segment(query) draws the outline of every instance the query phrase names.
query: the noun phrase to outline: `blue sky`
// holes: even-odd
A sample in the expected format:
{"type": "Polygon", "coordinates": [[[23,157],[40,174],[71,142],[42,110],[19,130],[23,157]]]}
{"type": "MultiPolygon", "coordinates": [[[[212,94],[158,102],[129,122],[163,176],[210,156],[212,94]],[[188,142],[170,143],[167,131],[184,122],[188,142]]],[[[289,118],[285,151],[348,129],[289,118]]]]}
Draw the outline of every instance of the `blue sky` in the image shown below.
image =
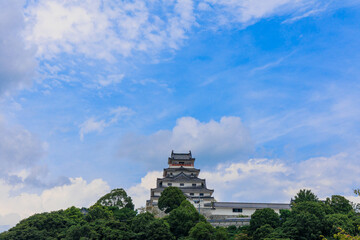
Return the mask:
{"type": "Polygon", "coordinates": [[[0,224],[4,230],[29,214],[72,206],[89,206],[100,196],[113,188],[121,187],[127,189],[138,207],[143,205],[155,180],[166,165],[171,150],[180,151],[192,150],[197,166],[203,170],[202,177],[208,178],[208,187],[215,189],[214,198],[224,201],[286,202],[301,188],[310,188],[322,198],[340,193],[357,202],[351,191],[359,184],[360,82],[360,1],[274,0],[265,1],[255,0],[226,1],[222,0],[184,1],[65,1],[59,0],[37,1],[4,1],[0,5],[0,161],[3,167],[0,171],[0,224]]]}

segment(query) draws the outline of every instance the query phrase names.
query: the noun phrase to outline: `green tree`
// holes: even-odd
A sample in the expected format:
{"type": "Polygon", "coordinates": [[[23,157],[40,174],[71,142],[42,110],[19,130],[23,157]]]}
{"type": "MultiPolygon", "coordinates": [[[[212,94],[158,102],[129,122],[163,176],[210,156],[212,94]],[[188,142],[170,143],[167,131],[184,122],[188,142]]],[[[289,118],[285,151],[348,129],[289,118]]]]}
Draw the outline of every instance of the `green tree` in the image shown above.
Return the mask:
{"type": "Polygon", "coordinates": [[[99,204],[103,206],[113,207],[117,207],[120,209],[124,207],[132,209],[134,209],[134,205],[130,196],[128,196],[125,190],[121,188],[117,189],[114,189],[109,193],[105,195],[98,200],[96,204],[99,204]]]}
{"type": "Polygon", "coordinates": [[[326,215],[325,217],[325,221],[326,223],[324,235],[331,236],[332,236],[340,231],[337,229],[341,228],[347,232],[353,234],[354,234],[356,230],[351,219],[346,215],[337,213],[337,214],[326,215]]]}
{"type": "Polygon", "coordinates": [[[239,233],[234,236],[234,240],[252,240],[252,237],[245,233],[239,233]]]}
{"type": "Polygon", "coordinates": [[[200,222],[190,229],[189,234],[190,238],[196,240],[213,240],[215,236],[213,235],[215,231],[215,230],[209,223],[205,222],[200,222]]]}
{"type": "Polygon", "coordinates": [[[253,239],[255,240],[259,240],[269,237],[269,236],[274,230],[269,224],[265,224],[258,228],[256,230],[253,234],[253,239]]]}
{"type": "Polygon", "coordinates": [[[294,213],[291,217],[286,220],[282,226],[282,230],[285,236],[291,239],[298,240],[312,240],[319,239],[319,237],[322,233],[320,229],[322,228],[322,225],[318,217],[315,216],[315,215],[305,211],[301,211],[303,212],[294,213]]]}
{"type": "Polygon", "coordinates": [[[188,234],[190,229],[196,225],[197,223],[201,221],[206,222],[204,216],[200,215],[195,208],[189,201],[185,200],[180,204],[180,206],[179,207],[171,211],[169,215],[165,217],[165,220],[169,223],[171,232],[172,232],[174,236],[178,238],[181,237],[186,237],[188,234]]]}
{"type": "Polygon", "coordinates": [[[280,222],[281,224],[285,222],[291,215],[291,211],[287,209],[280,209],[280,222]]]}
{"type": "MultiPolygon", "coordinates": [[[[360,236],[352,236],[349,234],[344,230],[340,228],[339,227],[339,232],[336,234],[334,236],[335,239],[344,240],[360,240],[360,236]]],[[[360,231],[360,226],[359,229],[360,231]]]]}
{"type": "Polygon", "coordinates": [[[317,202],[318,200],[317,196],[309,190],[305,189],[301,189],[297,194],[292,201],[292,202],[296,204],[296,203],[312,201],[317,202]]]}
{"type": "Polygon", "coordinates": [[[145,212],[145,213],[138,214],[138,215],[134,217],[131,223],[131,228],[135,233],[139,233],[143,231],[151,222],[155,220],[154,215],[150,214],[152,213],[145,212]]]}
{"type": "Polygon", "coordinates": [[[161,219],[155,219],[152,221],[146,226],[145,231],[145,238],[143,239],[152,240],[170,240],[175,239],[175,238],[171,232],[170,229],[169,225],[163,220],[161,219]]]}
{"type": "Polygon", "coordinates": [[[179,188],[175,187],[167,187],[161,194],[161,195],[158,201],[158,207],[166,213],[168,213],[180,206],[180,205],[186,198],[183,193],[179,188]]]}
{"type": "Polygon", "coordinates": [[[0,235],[0,239],[14,239],[18,240],[27,239],[60,239],[65,236],[66,229],[70,227],[75,222],[73,220],[66,217],[63,210],[46,213],[36,214],[28,218],[21,221],[16,226],[12,228],[8,231],[0,235]]]}
{"type": "Polygon", "coordinates": [[[214,238],[216,240],[228,240],[229,238],[229,236],[227,230],[223,227],[218,227],[215,229],[214,238]]]}
{"type": "Polygon", "coordinates": [[[301,202],[292,207],[292,213],[295,214],[302,212],[307,212],[315,215],[319,220],[324,219],[324,218],[326,214],[326,206],[324,203],[320,202],[301,202]]]}
{"type": "Polygon", "coordinates": [[[345,197],[338,195],[332,195],[331,198],[327,198],[326,200],[326,204],[329,205],[334,212],[335,213],[341,213],[346,214],[353,210],[352,204],[351,204],[349,200],[348,201],[345,197]]]}
{"type": "Polygon", "coordinates": [[[250,223],[250,227],[249,229],[251,234],[253,234],[256,230],[257,229],[266,224],[268,224],[273,228],[275,228],[279,226],[280,218],[279,220],[279,216],[273,209],[267,208],[263,208],[265,209],[260,209],[256,210],[254,214],[251,217],[250,223]]]}
{"type": "Polygon", "coordinates": [[[64,215],[64,216],[73,221],[75,224],[84,221],[84,216],[81,212],[80,209],[73,206],[63,211],[64,215]]]}
{"type": "MultiPolygon", "coordinates": [[[[291,217],[289,218],[293,218],[302,213],[308,213],[312,215],[316,218],[316,230],[315,230],[311,227],[308,228],[314,233],[318,231],[321,233],[325,233],[326,224],[325,220],[325,216],[327,215],[328,210],[328,206],[322,202],[319,202],[309,201],[307,202],[301,202],[292,207],[291,217]]],[[[308,217],[304,218],[300,218],[304,221],[308,219],[312,221],[312,218],[311,218],[306,215],[308,217]]],[[[304,223],[306,227],[306,225],[308,223],[304,223]]]]}
{"type": "Polygon", "coordinates": [[[97,203],[98,204],[96,204],[92,206],[88,209],[88,213],[86,214],[85,219],[90,222],[90,221],[94,221],[100,219],[112,219],[113,217],[113,212],[109,210],[109,208],[104,206],[97,203]]]}
{"type": "Polygon", "coordinates": [[[108,207],[109,210],[112,211],[114,218],[120,221],[129,221],[136,216],[137,212],[132,209],[125,207],[120,209],[117,207],[108,207]]]}
{"type": "Polygon", "coordinates": [[[170,240],[174,238],[174,237],[170,231],[170,228],[168,224],[162,219],[155,219],[154,215],[150,213],[149,214],[148,212],[139,214],[135,217],[134,217],[131,223],[131,228],[136,234],[136,239],[142,240],[143,239],[160,240],[164,239],[165,240],[169,239],[170,240]]]}

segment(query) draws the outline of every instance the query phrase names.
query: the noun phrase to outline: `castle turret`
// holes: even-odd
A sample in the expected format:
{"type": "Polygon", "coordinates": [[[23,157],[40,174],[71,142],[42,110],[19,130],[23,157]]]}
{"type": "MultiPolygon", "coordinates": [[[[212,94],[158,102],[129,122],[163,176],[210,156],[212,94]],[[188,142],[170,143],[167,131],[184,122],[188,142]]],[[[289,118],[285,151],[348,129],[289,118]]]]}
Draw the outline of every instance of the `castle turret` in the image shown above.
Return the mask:
{"type": "Polygon", "coordinates": [[[172,151],[171,155],[168,159],[168,168],[165,168],[163,172],[163,178],[158,178],[156,188],[151,189],[151,193],[150,200],[147,201],[147,207],[156,207],[161,193],[166,187],[170,186],[179,187],[187,198],[191,202],[197,207],[199,206],[203,207],[205,203],[210,203],[214,201],[212,195],[214,191],[206,187],[206,180],[204,179],[198,178],[201,169],[194,168],[195,158],[192,157],[191,151],[188,153],[175,153],[172,151]]]}

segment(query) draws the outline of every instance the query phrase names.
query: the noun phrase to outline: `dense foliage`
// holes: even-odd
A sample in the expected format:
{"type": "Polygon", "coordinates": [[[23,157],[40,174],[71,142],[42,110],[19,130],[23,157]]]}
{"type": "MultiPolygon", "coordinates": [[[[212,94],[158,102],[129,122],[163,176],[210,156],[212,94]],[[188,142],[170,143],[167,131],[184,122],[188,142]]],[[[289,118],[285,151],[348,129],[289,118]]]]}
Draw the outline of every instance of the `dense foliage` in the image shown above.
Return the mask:
{"type": "MultiPolygon", "coordinates": [[[[250,225],[240,227],[232,226],[225,228],[220,227],[214,228],[206,220],[195,208],[191,203],[186,200],[170,206],[171,210],[168,215],[163,218],[157,218],[152,214],[147,212],[138,214],[135,210],[131,199],[123,189],[115,189],[103,197],[88,209],[72,207],[62,210],[46,213],[36,214],[22,221],[8,231],[0,234],[0,240],[35,240],[50,239],[77,240],[96,239],[145,240],[173,240],[177,239],[186,240],[234,240],[287,239],[301,240],[324,239],[360,239],[359,234],[360,218],[348,200],[341,196],[335,195],[325,201],[319,201],[315,194],[308,190],[301,190],[293,200],[291,210],[281,210],[279,215],[273,210],[268,208],[256,210],[251,218],[250,225]]],[[[171,194],[164,198],[164,202],[174,198],[171,194]]],[[[175,189],[171,188],[171,192],[179,192],[175,189]]]]}
{"type": "Polygon", "coordinates": [[[166,213],[168,213],[180,206],[181,203],[186,199],[183,193],[179,188],[170,186],[165,189],[164,190],[159,198],[158,203],[158,207],[166,213]]]}

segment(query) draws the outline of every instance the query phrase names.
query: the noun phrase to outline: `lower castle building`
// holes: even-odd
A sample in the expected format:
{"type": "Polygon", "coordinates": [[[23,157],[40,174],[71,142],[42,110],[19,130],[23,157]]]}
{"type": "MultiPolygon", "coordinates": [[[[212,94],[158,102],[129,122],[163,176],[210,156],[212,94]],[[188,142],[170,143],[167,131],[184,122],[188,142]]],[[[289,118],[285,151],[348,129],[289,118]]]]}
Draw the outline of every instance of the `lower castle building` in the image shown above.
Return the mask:
{"type": "Polygon", "coordinates": [[[175,153],[172,151],[171,155],[168,159],[168,168],[163,169],[163,178],[157,178],[156,188],[150,189],[150,200],[147,200],[146,205],[147,210],[161,215],[161,211],[157,207],[158,200],[163,190],[169,186],[179,187],[187,198],[210,222],[213,226],[222,225],[241,225],[248,224],[251,216],[257,209],[270,208],[279,213],[280,209],[290,209],[290,204],[282,203],[255,203],[233,202],[217,202],[213,196],[214,190],[207,188],[205,179],[199,178],[200,169],[196,169],[194,166],[195,158],[192,157],[191,151],[188,153],[175,153]]]}

